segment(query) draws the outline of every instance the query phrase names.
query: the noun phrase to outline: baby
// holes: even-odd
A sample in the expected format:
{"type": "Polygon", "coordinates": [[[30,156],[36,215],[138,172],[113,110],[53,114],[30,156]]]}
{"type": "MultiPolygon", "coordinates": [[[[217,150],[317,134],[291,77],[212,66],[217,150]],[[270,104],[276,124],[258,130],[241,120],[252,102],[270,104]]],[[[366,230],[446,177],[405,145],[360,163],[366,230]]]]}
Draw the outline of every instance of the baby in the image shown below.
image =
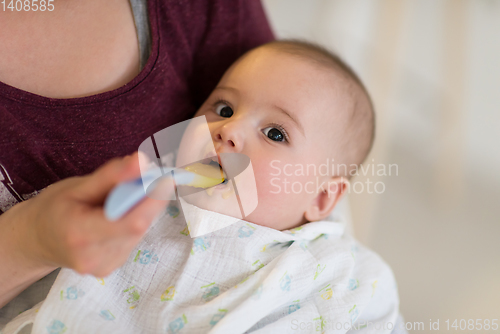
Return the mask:
{"type": "MultiPolygon", "coordinates": [[[[370,98],[357,76],[339,59],[322,48],[305,42],[276,41],[247,52],[228,69],[212,93],[194,116],[205,116],[216,154],[241,153],[250,158],[256,185],[258,205],[243,221],[185,203],[179,210],[179,203],[172,201],[166,211],[150,229],[124,266],[103,279],[80,275],[66,268],[61,271],[46,300],[25,313],[18,324],[34,321],[33,332],[110,333],[302,333],[391,332],[398,316],[399,303],[395,281],[391,270],[377,255],[358,244],[344,230],[344,223],[329,215],[348,187],[349,169],[344,169],[343,174],[291,173],[283,167],[287,182],[304,184],[302,191],[275,191],[281,182],[276,166],[318,166],[327,160],[353,168],[362,163],[371,148],[374,134],[374,115],[370,98]],[[194,239],[190,238],[188,225],[195,223],[202,225],[227,221],[226,227],[194,239]]],[[[214,201],[227,193],[228,184],[214,187],[208,194],[214,201]]]]}
{"type": "Polygon", "coordinates": [[[247,53],[228,69],[212,93],[194,116],[206,116],[216,153],[243,153],[250,158],[257,183],[258,207],[244,220],[279,230],[291,229],[307,222],[321,220],[328,216],[344,193],[348,184],[349,170],[344,168],[345,173],[341,175],[319,175],[317,168],[315,173],[296,173],[283,177],[285,171],[277,178],[276,166],[290,165],[295,166],[318,166],[326,161],[333,161],[340,166],[356,166],[364,160],[372,145],[374,130],[374,114],[370,99],[363,85],[357,77],[340,59],[317,46],[305,42],[289,41],[280,41],[267,44],[247,53]],[[284,182],[303,185],[302,191],[276,191],[284,188],[284,182]]]}

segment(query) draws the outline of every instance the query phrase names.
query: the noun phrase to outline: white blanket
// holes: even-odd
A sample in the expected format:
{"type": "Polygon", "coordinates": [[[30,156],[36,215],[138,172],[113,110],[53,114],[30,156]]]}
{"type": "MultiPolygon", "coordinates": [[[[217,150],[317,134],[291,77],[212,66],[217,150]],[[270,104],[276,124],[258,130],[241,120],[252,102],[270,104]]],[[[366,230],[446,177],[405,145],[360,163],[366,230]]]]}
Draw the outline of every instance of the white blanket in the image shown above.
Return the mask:
{"type": "MultiPolygon", "coordinates": [[[[216,232],[193,239],[189,235],[182,212],[173,202],[164,215],[158,218],[143,240],[131,254],[126,264],[105,279],[98,279],[88,275],[82,276],[69,269],[61,270],[46,300],[13,320],[2,331],[6,334],[14,333],[25,324],[33,322],[33,333],[180,333],[340,333],[352,332],[369,333],[389,333],[398,316],[399,303],[395,281],[391,270],[378,256],[360,245],[344,232],[344,223],[339,221],[312,222],[290,231],[279,231],[243,221],[239,221],[216,232]]],[[[183,206],[184,212],[191,211],[190,219],[198,219],[193,224],[209,224],[211,220],[231,220],[232,218],[190,206],[189,211],[183,206]]]]}

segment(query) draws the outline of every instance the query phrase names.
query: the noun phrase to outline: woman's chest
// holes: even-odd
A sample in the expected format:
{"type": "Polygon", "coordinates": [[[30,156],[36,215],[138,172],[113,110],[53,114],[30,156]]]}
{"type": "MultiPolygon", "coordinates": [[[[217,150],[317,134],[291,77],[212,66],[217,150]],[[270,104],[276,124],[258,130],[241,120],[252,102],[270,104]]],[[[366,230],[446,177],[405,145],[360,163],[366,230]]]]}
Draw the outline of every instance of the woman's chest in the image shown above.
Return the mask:
{"type": "Polygon", "coordinates": [[[139,49],[132,11],[127,0],[98,1],[92,0],[81,2],[72,0],[61,3],[56,1],[53,11],[0,11],[0,39],[2,46],[0,50],[0,81],[20,89],[43,96],[57,98],[69,98],[87,96],[115,89],[132,80],[139,73],[139,49]]]}

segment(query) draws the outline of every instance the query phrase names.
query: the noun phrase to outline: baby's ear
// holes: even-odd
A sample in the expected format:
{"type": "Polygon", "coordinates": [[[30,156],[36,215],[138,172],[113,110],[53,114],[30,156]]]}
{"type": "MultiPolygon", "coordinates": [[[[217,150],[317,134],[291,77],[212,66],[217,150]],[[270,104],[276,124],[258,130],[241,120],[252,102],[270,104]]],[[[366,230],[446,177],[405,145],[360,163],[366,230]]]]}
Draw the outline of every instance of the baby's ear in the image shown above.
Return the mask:
{"type": "Polygon", "coordinates": [[[343,196],[348,189],[349,181],[344,177],[334,177],[325,182],[323,189],[323,191],[317,194],[309,207],[304,214],[304,218],[308,221],[316,221],[321,220],[327,217],[332,211],[338,202],[343,196]]]}

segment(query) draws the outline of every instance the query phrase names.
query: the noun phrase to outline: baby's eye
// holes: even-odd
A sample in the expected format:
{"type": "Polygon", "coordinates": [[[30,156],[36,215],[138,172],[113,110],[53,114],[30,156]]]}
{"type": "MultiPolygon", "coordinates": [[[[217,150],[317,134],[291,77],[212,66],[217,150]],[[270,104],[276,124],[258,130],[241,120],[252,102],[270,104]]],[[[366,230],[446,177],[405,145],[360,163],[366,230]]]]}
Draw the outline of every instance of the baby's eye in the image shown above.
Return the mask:
{"type": "Polygon", "coordinates": [[[227,105],[223,103],[220,103],[216,108],[215,112],[222,117],[228,118],[232,116],[233,114],[233,110],[227,105]]]}
{"type": "Polygon", "coordinates": [[[269,138],[274,141],[281,142],[285,139],[283,134],[281,131],[274,127],[268,127],[263,130],[263,133],[269,138]]]}

